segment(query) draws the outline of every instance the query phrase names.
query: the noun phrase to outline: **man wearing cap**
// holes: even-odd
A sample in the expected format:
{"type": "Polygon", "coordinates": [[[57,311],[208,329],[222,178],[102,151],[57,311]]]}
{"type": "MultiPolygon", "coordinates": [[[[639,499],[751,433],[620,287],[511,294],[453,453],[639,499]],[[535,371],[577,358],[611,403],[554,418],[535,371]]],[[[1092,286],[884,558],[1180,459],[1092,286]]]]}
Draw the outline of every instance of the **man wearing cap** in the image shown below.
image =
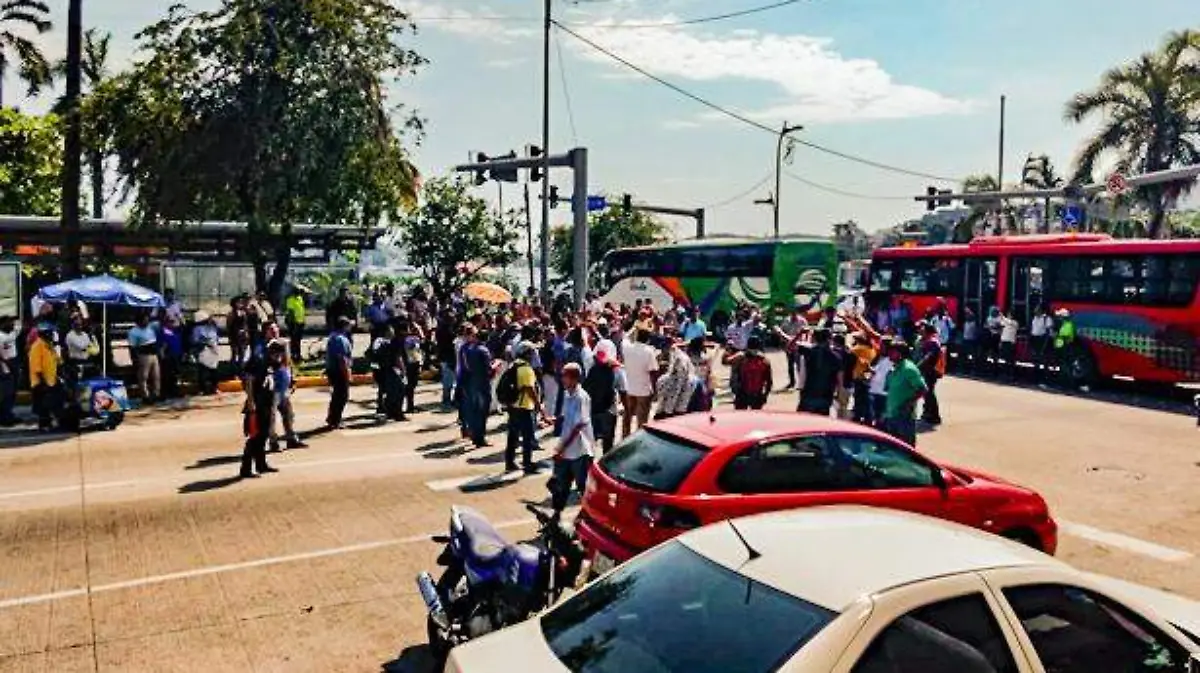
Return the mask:
{"type": "Polygon", "coordinates": [[[886,384],[886,404],[884,414],[884,431],[912,446],[916,447],[916,403],[926,392],[925,380],[917,366],[909,357],[911,350],[907,344],[901,341],[893,341],[888,347],[888,355],[893,367],[886,384]]]}
{"type": "Polygon", "coordinates": [[[517,471],[516,456],[517,445],[521,445],[523,462],[521,467],[527,472],[535,472],[532,456],[537,447],[536,429],[537,411],[540,407],[536,375],[530,360],[535,351],[532,343],[521,343],[511,366],[515,369],[516,401],[507,409],[508,417],[508,432],[505,453],[505,464],[508,471],[517,471]]]}
{"type": "Polygon", "coordinates": [[[272,341],[262,350],[256,349],[246,363],[244,379],[246,399],[244,410],[246,436],[239,475],[243,479],[253,478],[257,475],[279,471],[266,464],[266,447],[272,431],[275,402],[275,383],[274,370],[281,365],[286,348],[280,341],[272,341]]]}
{"type": "Polygon", "coordinates": [[[201,394],[208,395],[215,394],[217,390],[218,367],[220,362],[219,341],[219,333],[215,323],[207,311],[199,310],[193,316],[195,325],[191,333],[192,351],[198,365],[197,370],[198,384],[201,394]]]}

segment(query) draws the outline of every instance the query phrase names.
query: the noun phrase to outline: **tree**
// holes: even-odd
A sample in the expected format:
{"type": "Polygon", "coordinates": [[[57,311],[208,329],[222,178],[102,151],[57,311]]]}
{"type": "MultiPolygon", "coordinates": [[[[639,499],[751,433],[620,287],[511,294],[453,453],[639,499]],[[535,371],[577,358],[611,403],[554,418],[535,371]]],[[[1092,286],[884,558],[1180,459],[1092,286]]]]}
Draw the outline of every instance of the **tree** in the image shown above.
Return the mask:
{"type": "Polygon", "coordinates": [[[483,199],[469,195],[464,180],[431,179],[423,188],[421,203],[398,222],[396,228],[396,243],[406,251],[409,263],[418,269],[437,297],[444,300],[478,278],[485,269],[500,267],[518,258],[517,246],[519,226],[514,215],[498,217],[483,199]]]}
{"type": "Polygon", "coordinates": [[[135,192],[131,216],[145,227],[214,218],[246,222],[257,287],[278,298],[292,258],[288,241],[293,223],[351,224],[365,228],[396,221],[415,200],[419,177],[402,144],[406,134],[420,135],[423,121],[403,107],[388,104],[384,83],[413,74],[425,60],[401,44],[413,24],[386,0],[224,0],[214,12],[194,12],[176,5],[164,19],[142,30],[137,37],[146,59],[99,87],[93,113],[112,129],[113,145],[127,193],[135,192]],[[274,249],[267,249],[268,234],[279,233],[274,249]],[[276,265],[269,279],[265,270],[272,257],[276,265]]]}
{"type": "Polygon", "coordinates": [[[18,77],[28,85],[28,95],[33,95],[52,83],[50,68],[46,58],[32,41],[13,30],[21,26],[42,34],[52,29],[48,5],[40,0],[0,0],[0,106],[3,106],[3,81],[10,63],[18,63],[18,77]]]}
{"type": "Polygon", "coordinates": [[[834,224],[832,238],[837,250],[839,262],[869,258],[872,250],[870,237],[855,220],[850,220],[846,222],[834,224]]]}
{"type": "Polygon", "coordinates": [[[12,108],[0,108],[0,213],[23,215],[53,216],[58,213],[60,203],[61,137],[59,121],[52,115],[42,117],[26,115],[12,108]]]}
{"type": "MultiPolygon", "coordinates": [[[[970,214],[956,225],[952,233],[952,242],[957,243],[967,243],[973,239],[989,212],[997,208],[995,203],[972,203],[970,214]]],[[[995,177],[988,174],[976,174],[965,177],[962,186],[962,193],[995,192],[999,191],[999,186],[995,177]]]]}
{"type": "MultiPolygon", "coordinates": [[[[1043,154],[1038,156],[1030,155],[1026,162],[1022,177],[1022,184],[1028,188],[1044,190],[1057,189],[1063,186],[1065,181],[1058,175],[1054,166],[1048,155],[1043,154]]],[[[1048,233],[1050,229],[1051,207],[1051,197],[1045,197],[1043,205],[1043,217],[1041,229],[1042,233],[1048,233]]]]}
{"type": "MultiPolygon", "coordinates": [[[[1178,166],[1200,163],[1200,86],[1195,85],[1200,76],[1200,31],[1186,31],[1169,35],[1160,50],[1144,54],[1133,62],[1107,71],[1095,89],[1077,94],[1065,107],[1064,118],[1077,123],[1098,116],[1102,122],[1097,133],[1085,142],[1076,160],[1076,177],[1093,174],[1098,160],[1107,153],[1116,154],[1118,171],[1155,172],[1178,166]]],[[[1182,183],[1145,186],[1138,190],[1138,197],[1148,204],[1150,212],[1149,235],[1154,238],[1162,233],[1168,203],[1179,190],[1195,184],[1194,179],[1182,183]]]]}
{"type": "MultiPolygon", "coordinates": [[[[87,114],[92,109],[86,96],[80,103],[83,114],[83,144],[88,166],[92,195],[92,217],[99,220],[104,216],[105,192],[105,161],[111,146],[111,131],[104,127],[105,120],[103,116],[87,114]]],[[[95,92],[110,76],[108,62],[111,34],[89,29],[84,34],[81,55],[81,74],[89,92],[95,92]]],[[[55,77],[63,78],[67,76],[68,64],[65,58],[54,66],[55,77]]],[[[55,112],[61,115],[66,113],[67,103],[64,95],[56,104],[55,112]]]]}
{"type": "MultiPolygon", "coordinates": [[[[605,256],[611,251],[623,248],[653,245],[663,243],[668,239],[669,229],[662,221],[644,212],[634,210],[628,214],[621,207],[610,207],[604,210],[592,213],[588,218],[590,275],[594,276],[605,256]]],[[[551,231],[550,249],[551,265],[554,272],[565,278],[572,278],[574,271],[574,241],[572,227],[557,227],[551,231]]],[[[619,199],[608,198],[609,203],[619,202],[619,199]]]]}

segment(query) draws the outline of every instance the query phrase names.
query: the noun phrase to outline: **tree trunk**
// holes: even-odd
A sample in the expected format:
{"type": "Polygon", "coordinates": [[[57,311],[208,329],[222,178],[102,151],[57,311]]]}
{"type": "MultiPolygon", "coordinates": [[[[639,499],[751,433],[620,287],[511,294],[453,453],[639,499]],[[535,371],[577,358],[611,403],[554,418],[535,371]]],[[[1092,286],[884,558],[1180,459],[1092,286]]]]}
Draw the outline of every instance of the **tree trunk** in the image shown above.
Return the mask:
{"type": "Polygon", "coordinates": [[[3,56],[3,50],[0,50],[0,109],[4,108],[3,107],[4,90],[3,86],[4,78],[7,71],[7,62],[3,56]]]}
{"type": "Polygon", "coordinates": [[[104,217],[104,206],[105,202],[104,193],[104,166],[103,155],[97,151],[88,151],[92,195],[92,218],[98,221],[104,217]]]}
{"type": "Polygon", "coordinates": [[[281,227],[282,242],[275,247],[275,266],[266,285],[266,290],[272,305],[277,307],[282,306],[284,284],[290,267],[291,255],[292,250],[289,244],[291,229],[290,225],[285,225],[281,227]]]}
{"type": "Polygon", "coordinates": [[[1148,238],[1153,239],[1157,239],[1162,238],[1163,228],[1166,218],[1166,208],[1161,194],[1156,194],[1151,201],[1151,217],[1148,228],[1148,238]]]}

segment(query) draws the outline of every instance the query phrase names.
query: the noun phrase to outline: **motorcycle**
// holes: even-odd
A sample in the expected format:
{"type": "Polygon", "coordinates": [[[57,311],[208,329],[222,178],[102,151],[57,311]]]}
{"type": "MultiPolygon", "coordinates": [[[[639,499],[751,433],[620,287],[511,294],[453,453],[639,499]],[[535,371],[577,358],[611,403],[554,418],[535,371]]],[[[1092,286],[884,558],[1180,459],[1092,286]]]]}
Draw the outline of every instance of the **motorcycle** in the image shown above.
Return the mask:
{"type": "Polygon", "coordinates": [[[442,661],[454,646],[523,621],[554,604],[566,589],[575,586],[586,553],[575,537],[573,527],[560,521],[559,514],[549,515],[532,505],[525,505],[539,523],[538,536],[527,542],[511,544],[477,511],[467,507],[452,506],[448,536],[433,536],[432,541],[446,545],[436,562],[445,569],[436,583],[429,572],[421,572],[415,579],[428,611],[427,628],[430,646],[437,661],[442,661]]]}

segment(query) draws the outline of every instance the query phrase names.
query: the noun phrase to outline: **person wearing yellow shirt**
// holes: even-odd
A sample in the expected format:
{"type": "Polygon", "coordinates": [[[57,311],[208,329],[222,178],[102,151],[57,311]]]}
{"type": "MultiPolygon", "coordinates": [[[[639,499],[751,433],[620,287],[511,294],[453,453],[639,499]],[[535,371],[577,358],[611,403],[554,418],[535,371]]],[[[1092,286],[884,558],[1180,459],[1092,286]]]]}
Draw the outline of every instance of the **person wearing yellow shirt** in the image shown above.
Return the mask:
{"type": "Polygon", "coordinates": [[[538,445],[536,435],[536,415],[541,406],[538,394],[535,371],[530,363],[533,347],[530,343],[521,343],[511,366],[515,373],[516,398],[514,402],[508,406],[508,435],[505,453],[506,469],[511,472],[517,471],[516,456],[517,444],[521,445],[523,453],[523,469],[530,474],[537,470],[531,458],[538,445]]]}
{"type": "Polygon", "coordinates": [[[306,311],[304,293],[300,288],[293,288],[284,303],[284,312],[286,327],[289,338],[289,347],[291,359],[296,362],[302,361],[301,344],[306,317],[306,311]]]}
{"type": "Polygon", "coordinates": [[[33,407],[38,416],[39,431],[50,431],[52,424],[52,420],[58,412],[58,375],[59,357],[54,345],[55,332],[50,329],[40,329],[37,339],[30,345],[28,352],[30,379],[33,396],[33,407]]]}
{"type": "Polygon", "coordinates": [[[872,339],[865,332],[857,332],[852,335],[853,344],[850,350],[855,358],[855,365],[853,371],[853,395],[854,399],[853,414],[853,421],[869,425],[873,422],[869,387],[872,371],[872,365],[878,354],[872,343],[872,339]]]}

